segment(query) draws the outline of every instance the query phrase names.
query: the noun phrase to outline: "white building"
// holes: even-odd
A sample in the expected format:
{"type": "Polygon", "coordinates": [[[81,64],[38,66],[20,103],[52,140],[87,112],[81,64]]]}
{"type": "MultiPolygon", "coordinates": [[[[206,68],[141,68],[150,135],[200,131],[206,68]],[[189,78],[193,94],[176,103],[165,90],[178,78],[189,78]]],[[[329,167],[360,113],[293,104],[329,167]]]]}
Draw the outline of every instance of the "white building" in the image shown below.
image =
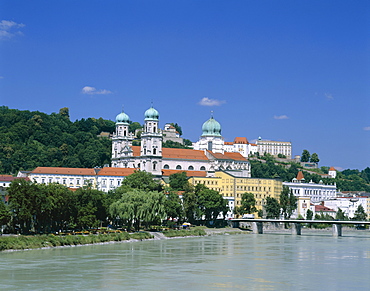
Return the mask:
{"type": "Polygon", "coordinates": [[[206,171],[208,176],[212,176],[216,170],[230,170],[239,171],[240,175],[250,178],[250,164],[248,160],[239,153],[228,153],[223,150],[224,141],[221,135],[221,125],[212,117],[203,124],[202,129],[203,133],[198,143],[191,149],[162,148],[163,135],[159,128],[159,112],[152,107],[145,112],[144,129],[141,135],[141,146],[132,146],[133,136],[129,134],[128,129],[130,120],[127,114],[121,112],[116,118],[116,131],[113,136],[112,141],[112,167],[117,168],[133,168],[152,173],[156,177],[162,176],[162,170],[177,170],[206,171]]]}
{"type": "Polygon", "coordinates": [[[40,184],[45,184],[56,183],[64,185],[72,189],[76,189],[88,184],[96,188],[96,176],[99,169],[83,168],[72,168],[50,167],[38,167],[32,171],[27,175],[32,182],[36,182],[40,184]]]}
{"type": "Polygon", "coordinates": [[[361,204],[363,208],[369,217],[370,214],[368,206],[369,202],[369,197],[364,197],[356,196],[354,197],[337,197],[333,199],[324,201],[324,205],[331,208],[336,211],[340,208],[344,213],[344,214],[350,218],[353,218],[355,213],[359,206],[361,204]]]}
{"type": "Polygon", "coordinates": [[[266,153],[276,157],[280,154],[284,155],[287,159],[291,159],[292,155],[292,147],[291,142],[265,140],[264,140],[262,140],[260,136],[256,142],[257,146],[257,150],[261,156],[262,155],[266,153]]]}
{"type": "Polygon", "coordinates": [[[324,185],[321,180],[319,184],[317,184],[311,181],[306,183],[302,172],[300,171],[297,176],[297,177],[292,180],[292,182],[283,182],[283,186],[288,186],[292,191],[293,194],[298,197],[309,197],[312,202],[315,203],[335,198],[337,190],[335,182],[333,185],[324,185]]]}

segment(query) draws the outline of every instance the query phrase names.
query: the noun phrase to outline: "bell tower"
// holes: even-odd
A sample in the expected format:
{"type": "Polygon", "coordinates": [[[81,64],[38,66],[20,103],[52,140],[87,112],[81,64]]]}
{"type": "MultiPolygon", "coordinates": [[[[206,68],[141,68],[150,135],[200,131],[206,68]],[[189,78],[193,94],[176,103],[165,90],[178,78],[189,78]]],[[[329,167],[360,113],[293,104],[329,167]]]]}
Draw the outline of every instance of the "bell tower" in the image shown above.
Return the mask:
{"type": "Polygon", "coordinates": [[[143,133],[141,135],[141,157],[140,170],[144,171],[149,172],[156,176],[162,176],[162,134],[159,128],[159,114],[157,110],[152,107],[145,112],[144,129],[143,133]]]}

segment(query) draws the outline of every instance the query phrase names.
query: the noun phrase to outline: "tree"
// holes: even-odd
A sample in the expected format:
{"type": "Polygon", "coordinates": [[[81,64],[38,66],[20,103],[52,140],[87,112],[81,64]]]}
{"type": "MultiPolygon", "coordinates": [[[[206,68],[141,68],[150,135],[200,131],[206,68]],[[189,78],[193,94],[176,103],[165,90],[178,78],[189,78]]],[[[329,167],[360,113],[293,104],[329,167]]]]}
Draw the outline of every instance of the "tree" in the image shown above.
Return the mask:
{"type": "Polygon", "coordinates": [[[253,193],[249,193],[245,192],[247,193],[243,193],[241,199],[241,206],[235,208],[236,213],[241,214],[239,215],[248,214],[258,211],[257,210],[255,206],[256,204],[256,200],[253,193]]]}
{"type": "Polygon", "coordinates": [[[284,219],[289,219],[292,214],[297,207],[297,199],[289,188],[288,186],[283,186],[283,189],[280,195],[280,204],[281,212],[284,217],[284,219]]]}
{"type": "Polygon", "coordinates": [[[189,190],[189,185],[188,178],[186,172],[178,172],[169,176],[169,183],[170,187],[174,190],[181,191],[185,191],[189,190]]]}
{"type": "Polygon", "coordinates": [[[145,223],[148,227],[150,223],[155,222],[159,222],[160,220],[165,218],[165,200],[166,198],[164,194],[159,192],[153,191],[148,192],[140,189],[133,189],[126,193],[123,193],[121,198],[117,201],[112,203],[109,209],[110,215],[115,218],[122,220],[124,224],[126,224],[129,231],[133,226],[136,231],[139,231],[141,223],[145,223]]]}
{"type": "Polygon", "coordinates": [[[280,213],[280,206],[278,200],[272,197],[269,197],[269,195],[266,199],[265,212],[266,210],[266,218],[273,218],[275,219],[279,217],[280,213]]]}
{"type": "Polygon", "coordinates": [[[104,202],[105,194],[101,191],[93,189],[89,185],[77,189],[73,198],[74,212],[73,219],[74,217],[74,222],[78,228],[83,229],[98,227],[100,223],[106,219],[107,215],[107,210],[104,202]]]}
{"type": "Polygon", "coordinates": [[[181,126],[180,126],[176,123],[170,123],[176,130],[179,134],[181,137],[182,133],[182,129],[181,126]]]}
{"type": "Polygon", "coordinates": [[[2,226],[8,224],[10,222],[11,218],[11,213],[8,206],[0,199],[0,233],[1,235],[2,227],[2,226]]]}
{"type": "Polygon", "coordinates": [[[366,221],[367,219],[367,215],[362,205],[360,204],[356,210],[354,214],[353,220],[360,221],[366,221]]]}
{"type": "Polygon", "coordinates": [[[141,129],[142,127],[140,123],[136,122],[131,122],[133,123],[129,124],[129,132],[132,133],[136,133],[134,132],[138,129],[141,129]]]}
{"type": "Polygon", "coordinates": [[[214,225],[219,214],[222,212],[224,213],[228,211],[228,201],[222,197],[218,191],[213,190],[209,189],[203,185],[197,189],[198,184],[196,187],[196,191],[198,206],[201,211],[201,214],[205,216],[205,220],[209,221],[213,219],[213,225],[214,225]]]}
{"type": "Polygon", "coordinates": [[[306,213],[306,219],[308,220],[312,220],[313,218],[313,210],[312,212],[309,208],[306,213]]]}
{"type": "Polygon", "coordinates": [[[60,115],[69,120],[70,116],[69,113],[69,109],[68,107],[64,107],[60,109],[59,112],[60,115]]]}
{"type": "Polygon", "coordinates": [[[168,189],[165,202],[165,211],[167,215],[167,218],[177,218],[181,220],[183,216],[183,209],[181,201],[178,194],[175,192],[168,189]]]}
{"type": "Polygon", "coordinates": [[[303,150],[301,158],[301,162],[309,162],[310,160],[310,154],[308,150],[303,150]]]}
{"type": "Polygon", "coordinates": [[[319,163],[320,160],[317,153],[314,153],[311,155],[310,162],[315,163],[319,163]]]}
{"type": "Polygon", "coordinates": [[[150,191],[161,191],[164,189],[163,188],[159,181],[155,180],[154,181],[154,177],[151,173],[143,171],[135,171],[134,173],[126,177],[122,182],[122,187],[145,190],[150,191]]]}
{"type": "Polygon", "coordinates": [[[188,191],[183,194],[183,203],[184,213],[187,220],[188,221],[194,224],[195,220],[201,215],[197,203],[197,198],[194,191],[188,191]]]}
{"type": "Polygon", "coordinates": [[[336,213],[335,219],[338,220],[348,220],[347,216],[345,215],[344,211],[342,211],[339,207],[336,213]]]}

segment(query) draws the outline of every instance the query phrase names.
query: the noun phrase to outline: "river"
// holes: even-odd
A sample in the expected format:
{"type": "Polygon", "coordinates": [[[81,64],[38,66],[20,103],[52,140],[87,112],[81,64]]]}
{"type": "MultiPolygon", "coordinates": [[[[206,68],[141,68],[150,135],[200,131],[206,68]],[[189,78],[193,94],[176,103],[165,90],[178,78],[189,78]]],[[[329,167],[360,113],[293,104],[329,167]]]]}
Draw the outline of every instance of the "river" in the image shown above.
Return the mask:
{"type": "Polygon", "coordinates": [[[309,233],[298,236],[274,233],[266,234],[221,235],[204,237],[158,240],[35,250],[0,253],[0,276],[1,290],[368,290],[370,285],[370,231],[347,232],[341,237],[332,237],[330,232],[309,233]]]}

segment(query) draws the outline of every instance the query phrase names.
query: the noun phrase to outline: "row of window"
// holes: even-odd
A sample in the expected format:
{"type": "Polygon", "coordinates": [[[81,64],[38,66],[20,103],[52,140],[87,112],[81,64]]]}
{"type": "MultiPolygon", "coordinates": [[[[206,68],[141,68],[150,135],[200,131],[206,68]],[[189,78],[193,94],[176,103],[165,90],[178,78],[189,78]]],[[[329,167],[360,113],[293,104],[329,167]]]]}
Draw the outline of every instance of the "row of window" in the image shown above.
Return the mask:
{"type": "MultiPolygon", "coordinates": [[[[165,169],[170,169],[170,166],[167,164],[166,164],[162,167],[165,169]]],[[[181,165],[177,165],[176,168],[176,170],[182,170],[182,166],[181,165]]],[[[190,166],[188,166],[187,170],[194,170],[194,168],[191,164],[190,166]]],[[[207,169],[203,166],[201,166],[199,170],[201,171],[205,171],[207,169]]]]}

